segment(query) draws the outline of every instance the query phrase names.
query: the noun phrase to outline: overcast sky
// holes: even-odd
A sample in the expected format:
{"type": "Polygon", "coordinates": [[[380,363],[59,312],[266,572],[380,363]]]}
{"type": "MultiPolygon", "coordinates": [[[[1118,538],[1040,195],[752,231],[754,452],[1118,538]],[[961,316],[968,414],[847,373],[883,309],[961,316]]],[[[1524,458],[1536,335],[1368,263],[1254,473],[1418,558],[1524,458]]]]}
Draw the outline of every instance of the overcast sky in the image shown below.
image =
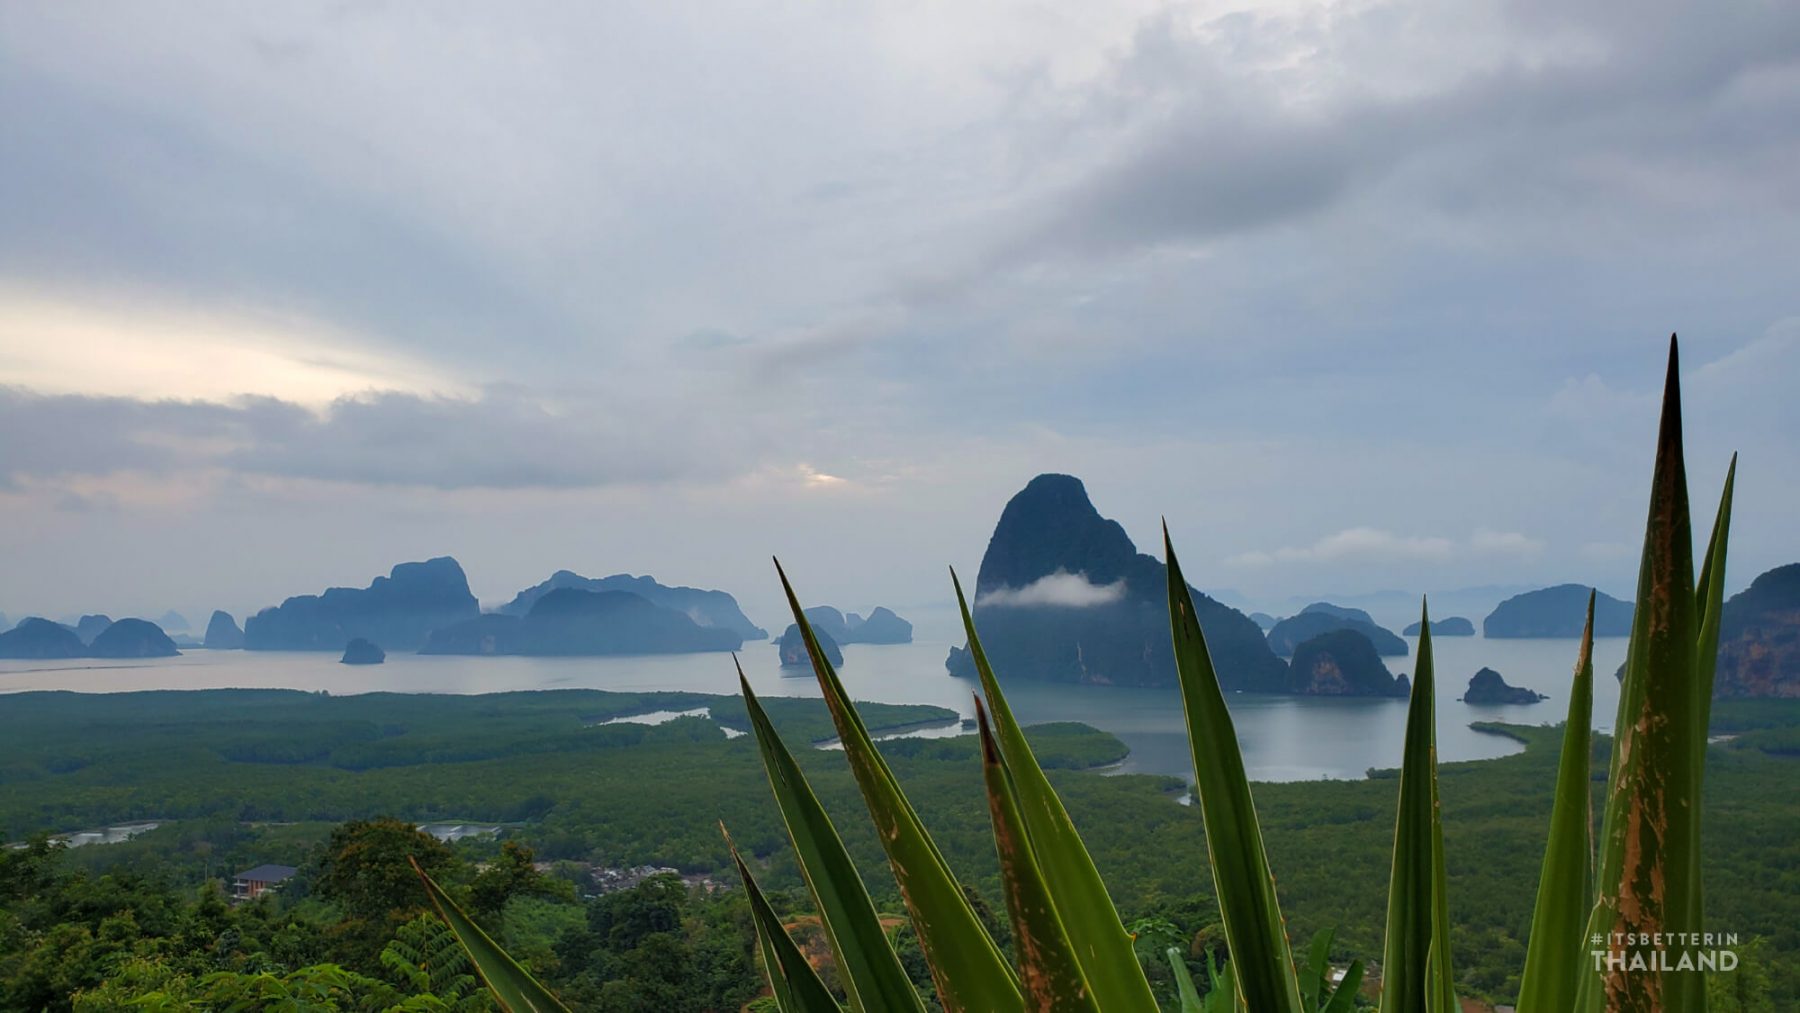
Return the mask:
{"type": "Polygon", "coordinates": [[[1301,595],[1579,581],[1628,595],[1634,582],[1666,336],[1681,332],[1697,512],[1709,516],[1730,450],[1743,452],[1730,585],[1800,556],[1794,516],[1800,485],[1800,6],[1787,0],[1248,3],[866,3],[842,4],[0,4],[0,607],[10,614],[242,612],[330,584],[363,584],[398,560],[453,553],[488,603],[563,568],[726,588],[765,626],[778,620],[773,552],[814,602],[923,609],[948,602],[947,563],[973,574],[1003,502],[1036,472],[1069,471],[1147,549],[1166,514],[1195,582],[1264,603],[1301,595]]]}

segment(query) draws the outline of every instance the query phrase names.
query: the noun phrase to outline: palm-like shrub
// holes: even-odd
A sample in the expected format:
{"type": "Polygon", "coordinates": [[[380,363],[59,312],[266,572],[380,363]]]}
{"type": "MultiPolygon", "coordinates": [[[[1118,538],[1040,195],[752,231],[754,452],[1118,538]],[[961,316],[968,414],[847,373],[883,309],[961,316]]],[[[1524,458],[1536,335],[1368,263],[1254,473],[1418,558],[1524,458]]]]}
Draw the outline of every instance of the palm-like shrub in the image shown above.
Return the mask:
{"type": "MultiPolygon", "coordinates": [[[[1525,1013],[1612,1010],[1704,1010],[1704,977],[1697,971],[1608,966],[1606,955],[1633,956],[1617,939],[1702,931],[1699,812],[1735,460],[1728,473],[1712,532],[1696,574],[1683,459],[1676,351],[1672,340],[1633,628],[1624,672],[1596,862],[1589,792],[1592,680],[1592,603],[1574,674],[1550,827],[1518,1006],[1525,1013]]],[[[1067,811],[1034,757],[983,651],[959,583],[956,592],[982,692],[976,703],[984,778],[1015,953],[1011,962],[993,941],[858,716],[784,573],[781,579],[821,689],[929,965],[938,1000],[947,1011],[1150,1011],[1157,1006],[1131,940],[1067,811]]],[[[1328,938],[1297,965],[1282,917],[1235,731],[1178,559],[1164,528],[1171,630],[1212,874],[1229,952],[1229,965],[1208,971],[1214,986],[1203,999],[1172,950],[1183,1011],[1250,1010],[1259,1013],[1309,1013],[1350,1009],[1362,968],[1354,965],[1338,989],[1327,987],[1328,938]]],[[[1455,999],[1436,770],[1435,690],[1429,620],[1425,615],[1405,731],[1380,983],[1383,1013],[1454,1013],[1455,999]]],[[[925,1009],[834,826],[740,672],[740,682],[762,759],[852,1009],[874,1013],[925,1009]]],[[[784,1013],[835,1013],[841,1008],[765,901],[746,863],[738,859],[772,993],[784,1013]]],[[[427,879],[433,898],[502,1003],[514,1011],[561,1008],[427,879]]]]}

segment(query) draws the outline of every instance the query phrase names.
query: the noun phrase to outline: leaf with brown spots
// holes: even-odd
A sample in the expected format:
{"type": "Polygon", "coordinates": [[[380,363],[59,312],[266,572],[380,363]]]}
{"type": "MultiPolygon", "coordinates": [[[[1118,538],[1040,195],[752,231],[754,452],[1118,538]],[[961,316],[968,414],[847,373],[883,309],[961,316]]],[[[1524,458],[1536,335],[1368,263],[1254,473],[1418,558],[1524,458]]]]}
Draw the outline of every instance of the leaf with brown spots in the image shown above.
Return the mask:
{"type": "Polygon", "coordinates": [[[944,1009],[949,1013],[1006,1013],[1024,1008],[1017,976],[975,913],[962,888],[880,754],[819,642],[779,562],[776,566],[794,618],[804,638],[818,683],[903,899],[906,904],[944,1009]]]}

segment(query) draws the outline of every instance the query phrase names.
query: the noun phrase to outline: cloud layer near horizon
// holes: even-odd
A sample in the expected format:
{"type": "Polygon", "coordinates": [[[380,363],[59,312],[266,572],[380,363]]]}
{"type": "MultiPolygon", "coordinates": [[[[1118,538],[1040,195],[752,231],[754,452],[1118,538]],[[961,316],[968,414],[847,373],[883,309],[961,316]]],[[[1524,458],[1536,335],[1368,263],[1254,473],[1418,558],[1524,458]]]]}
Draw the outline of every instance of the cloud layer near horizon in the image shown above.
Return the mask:
{"type": "Polygon", "coordinates": [[[1792,264],[1800,260],[1800,7],[1772,4],[1355,1],[1337,4],[765,5],[697,11],[514,4],[504,12],[420,4],[280,9],[221,4],[14,5],[0,22],[0,548],[11,562],[0,608],[80,611],[102,585],[133,609],[280,597],[327,568],[345,582],[384,570],[423,533],[509,582],[562,566],[678,572],[691,583],[763,582],[761,555],[818,529],[839,532],[819,561],[855,600],[941,600],[941,563],[974,566],[1001,502],[1035,472],[1072,471],[1146,544],[1161,514],[1204,546],[1205,585],[1280,596],[1303,590],[1572,579],[1629,587],[1664,336],[1683,331],[1696,481],[1742,448],[1738,577],[1800,555],[1787,525],[1800,338],[1792,264]],[[240,531],[257,568],[185,569],[196,543],[258,511],[267,523],[240,531]]]}

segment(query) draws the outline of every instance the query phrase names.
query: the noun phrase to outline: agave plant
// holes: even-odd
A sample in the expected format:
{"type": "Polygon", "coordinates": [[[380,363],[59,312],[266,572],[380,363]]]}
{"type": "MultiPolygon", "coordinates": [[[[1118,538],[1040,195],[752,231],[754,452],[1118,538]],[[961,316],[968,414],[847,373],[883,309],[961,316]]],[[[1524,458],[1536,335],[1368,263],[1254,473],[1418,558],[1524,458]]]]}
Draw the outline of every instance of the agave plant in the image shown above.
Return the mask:
{"type": "MultiPolygon", "coordinates": [[[[1632,968],[1616,939],[1702,930],[1699,811],[1735,461],[1729,469],[1710,541],[1696,577],[1683,463],[1676,348],[1672,339],[1633,631],[1626,661],[1596,860],[1590,801],[1592,601],[1575,671],[1519,1005],[1527,1013],[1606,1009],[1684,1013],[1705,1009],[1704,977],[1698,972],[1632,968]],[[1608,941],[1596,956],[1591,939],[1608,941]]],[[[982,693],[975,700],[982,767],[1014,951],[1010,960],[982,926],[962,887],[874,744],[777,562],[777,570],[816,676],[931,973],[938,1002],[950,1013],[998,1013],[1015,1010],[1150,1011],[1158,1005],[1128,934],[1069,815],[1037,761],[988,661],[960,583],[951,575],[982,693]]],[[[1314,941],[1304,965],[1294,959],[1232,720],[1166,526],[1164,532],[1172,639],[1211,871],[1230,957],[1222,968],[1207,962],[1208,992],[1202,997],[1178,951],[1168,951],[1183,1013],[1252,1010],[1261,1013],[1338,1013],[1352,1008],[1364,968],[1354,963],[1334,989],[1328,984],[1329,933],[1314,941]]],[[[1456,1008],[1437,779],[1433,658],[1426,612],[1405,729],[1380,981],[1382,1013],[1453,1013],[1456,1008]]],[[[739,669],[739,681],[759,751],[852,1011],[876,1013],[925,1009],[834,826],[739,669]]],[[[785,1013],[836,1013],[842,1008],[765,901],[747,864],[732,850],[746,889],[770,990],[785,1013]]],[[[427,879],[431,897],[504,1007],[514,1010],[559,1009],[558,1004],[427,879]]]]}

